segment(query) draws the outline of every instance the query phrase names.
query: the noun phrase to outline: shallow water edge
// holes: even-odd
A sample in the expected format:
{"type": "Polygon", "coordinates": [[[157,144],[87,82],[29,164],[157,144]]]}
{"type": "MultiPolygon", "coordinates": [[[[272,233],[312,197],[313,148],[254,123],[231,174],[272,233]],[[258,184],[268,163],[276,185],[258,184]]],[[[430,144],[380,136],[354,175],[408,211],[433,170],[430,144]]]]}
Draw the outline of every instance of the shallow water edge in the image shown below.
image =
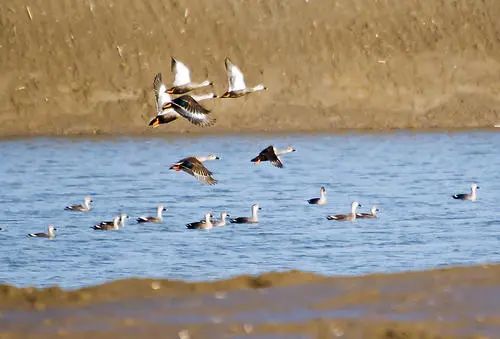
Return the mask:
{"type": "Polygon", "coordinates": [[[79,338],[91,332],[102,338],[117,336],[129,338],[139,333],[151,336],[160,334],[177,337],[187,334],[193,337],[215,338],[248,335],[255,337],[319,338],[337,336],[352,338],[399,338],[402,334],[406,338],[471,338],[475,336],[494,337],[500,333],[500,325],[497,306],[500,301],[500,264],[494,264],[391,274],[375,274],[353,277],[329,277],[296,271],[249,276],[245,275],[219,281],[190,283],[179,281],[143,279],[127,279],[67,292],[55,287],[42,289],[22,288],[0,285],[0,334],[6,334],[8,338],[19,338],[25,336],[40,338],[68,335],[79,338]]]}

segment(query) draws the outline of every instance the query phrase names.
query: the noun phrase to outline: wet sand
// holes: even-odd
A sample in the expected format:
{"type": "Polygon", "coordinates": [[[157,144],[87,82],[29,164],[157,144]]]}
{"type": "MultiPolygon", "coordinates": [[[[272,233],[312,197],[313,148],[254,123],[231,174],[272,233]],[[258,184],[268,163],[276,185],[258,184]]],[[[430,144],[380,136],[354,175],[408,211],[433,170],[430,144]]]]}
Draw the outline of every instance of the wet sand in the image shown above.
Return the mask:
{"type": "Polygon", "coordinates": [[[4,0],[0,17],[0,136],[120,134],[127,135],[187,133],[260,132],[325,132],[349,129],[436,128],[475,128],[491,126],[500,122],[500,46],[498,42],[499,22],[493,13],[500,13],[499,1],[413,1],[317,0],[286,2],[278,1],[201,1],[171,0],[151,3],[137,0],[78,1],[70,4],[56,0],[33,0],[28,4],[15,0],[4,0]],[[248,84],[265,83],[270,90],[239,99],[220,99],[207,103],[217,121],[215,127],[202,129],[181,120],[152,131],[145,124],[154,112],[152,81],[155,72],[162,71],[166,80],[170,77],[169,56],[175,56],[190,66],[195,82],[208,78],[215,82],[215,91],[222,95],[226,85],[223,57],[230,56],[245,72],[248,84]]]}
{"type": "Polygon", "coordinates": [[[500,336],[500,265],[436,269],[431,271],[355,277],[326,277],[301,272],[271,273],[255,277],[242,276],[227,280],[203,283],[191,283],[163,280],[125,280],[73,291],[65,291],[55,288],[41,290],[0,286],[0,338],[46,338],[63,337],[82,338],[90,336],[97,338],[134,338],[140,336],[177,338],[236,338],[241,337],[262,338],[333,338],[494,338],[500,336]]]}

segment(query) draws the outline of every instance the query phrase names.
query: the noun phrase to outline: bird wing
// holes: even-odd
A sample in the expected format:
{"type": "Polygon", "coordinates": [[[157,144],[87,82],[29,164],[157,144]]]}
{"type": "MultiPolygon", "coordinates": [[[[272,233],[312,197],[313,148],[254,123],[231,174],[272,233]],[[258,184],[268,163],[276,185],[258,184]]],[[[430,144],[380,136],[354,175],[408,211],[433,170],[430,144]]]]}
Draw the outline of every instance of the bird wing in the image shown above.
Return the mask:
{"type": "Polygon", "coordinates": [[[273,145],[269,146],[260,153],[259,157],[265,158],[263,159],[270,161],[272,165],[276,167],[281,168],[283,167],[281,160],[276,154],[274,147],[272,146],[273,145]]]}
{"type": "MultiPolygon", "coordinates": [[[[204,127],[209,126],[215,123],[215,119],[210,118],[207,114],[211,111],[206,109],[190,96],[188,95],[183,95],[173,100],[170,105],[178,114],[185,118],[192,123],[196,125],[204,127]]],[[[169,103],[165,106],[169,107],[169,103]]]]}
{"type": "Polygon", "coordinates": [[[179,166],[186,172],[190,174],[194,177],[201,182],[209,185],[213,185],[217,183],[217,182],[212,176],[213,173],[204,166],[202,162],[197,159],[193,157],[188,158],[184,159],[180,162],[179,166]]]}
{"type": "Polygon", "coordinates": [[[230,61],[230,59],[226,57],[225,61],[225,65],[228,79],[229,83],[229,91],[234,91],[243,90],[247,87],[244,80],[244,76],[240,69],[230,61]]]}
{"type": "Polygon", "coordinates": [[[179,86],[185,85],[191,83],[190,72],[190,71],[187,66],[183,63],[179,61],[174,58],[171,58],[171,70],[173,74],[174,72],[174,78],[173,85],[174,87],[179,86]]]}
{"type": "Polygon", "coordinates": [[[166,87],[163,83],[162,81],[162,77],[161,73],[157,73],[155,76],[153,84],[153,88],[155,93],[156,105],[157,113],[159,113],[163,111],[163,107],[168,103],[171,101],[170,95],[166,92],[166,87]]]}

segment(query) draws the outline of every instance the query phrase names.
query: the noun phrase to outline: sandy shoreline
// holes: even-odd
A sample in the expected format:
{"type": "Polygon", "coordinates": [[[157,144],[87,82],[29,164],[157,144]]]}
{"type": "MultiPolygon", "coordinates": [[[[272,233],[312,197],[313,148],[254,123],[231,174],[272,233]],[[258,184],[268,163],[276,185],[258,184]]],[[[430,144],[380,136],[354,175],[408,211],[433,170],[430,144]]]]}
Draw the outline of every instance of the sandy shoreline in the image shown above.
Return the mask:
{"type": "Polygon", "coordinates": [[[437,1],[429,2],[318,0],[283,3],[279,1],[170,1],[149,4],[134,0],[80,1],[69,7],[56,0],[36,0],[27,5],[15,0],[6,0],[0,13],[0,136],[73,135],[165,135],[171,133],[331,132],[346,129],[483,128],[500,122],[500,45],[496,42],[500,24],[490,13],[499,13],[499,2],[437,1]],[[237,100],[220,99],[207,103],[218,123],[211,129],[200,129],[180,120],[152,132],[144,124],[155,111],[151,86],[153,75],[160,70],[170,80],[169,56],[175,56],[190,66],[195,80],[209,78],[214,81],[216,93],[221,94],[227,87],[223,62],[225,56],[230,56],[245,72],[249,84],[264,82],[270,90],[237,100]]]}
{"type": "Polygon", "coordinates": [[[160,334],[175,338],[187,333],[192,337],[215,338],[251,335],[258,337],[268,335],[302,335],[308,338],[326,338],[340,335],[349,338],[480,338],[496,337],[500,332],[500,319],[498,314],[500,265],[484,265],[392,274],[377,274],[353,277],[328,277],[295,271],[282,273],[269,273],[258,276],[243,276],[212,282],[189,283],[178,281],[143,279],[128,279],[72,291],[63,291],[57,288],[37,289],[0,286],[0,338],[44,338],[66,336],[79,338],[91,334],[100,338],[122,337],[127,338],[140,334],[151,337],[160,334]]]}

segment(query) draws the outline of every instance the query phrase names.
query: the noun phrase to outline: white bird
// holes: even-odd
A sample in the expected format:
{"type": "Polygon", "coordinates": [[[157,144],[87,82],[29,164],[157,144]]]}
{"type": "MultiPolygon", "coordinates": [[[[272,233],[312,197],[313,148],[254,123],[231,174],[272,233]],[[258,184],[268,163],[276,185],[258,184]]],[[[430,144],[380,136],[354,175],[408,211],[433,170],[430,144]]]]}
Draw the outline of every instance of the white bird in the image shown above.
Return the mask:
{"type": "Polygon", "coordinates": [[[225,59],[225,66],[227,74],[228,80],[228,91],[221,96],[221,98],[237,98],[256,91],[267,90],[267,89],[263,84],[259,84],[253,87],[247,87],[244,80],[244,76],[240,69],[230,61],[230,60],[227,56],[225,59]]]}
{"type": "Polygon", "coordinates": [[[463,200],[476,201],[477,199],[477,192],[476,192],[480,187],[475,183],[474,182],[471,186],[471,193],[467,194],[456,194],[451,197],[458,200],[463,200]]]}
{"type": "Polygon", "coordinates": [[[167,210],[165,209],[163,205],[159,205],[157,208],[157,215],[156,217],[154,216],[140,217],[136,219],[138,223],[149,223],[147,222],[155,223],[159,223],[163,222],[163,212],[167,210]]]}
{"type": "Polygon", "coordinates": [[[84,203],[82,204],[78,204],[66,206],[65,209],[66,210],[74,211],[87,212],[91,210],[91,203],[93,203],[93,201],[91,197],[90,196],[86,196],[85,198],[84,196],[84,203]]]}
{"type": "Polygon", "coordinates": [[[271,145],[266,148],[259,153],[259,155],[252,159],[251,158],[251,162],[256,162],[254,163],[258,164],[263,161],[270,161],[272,165],[279,168],[283,168],[283,164],[280,157],[278,156],[296,151],[293,147],[289,146],[285,149],[281,150],[276,149],[275,147],[271,145]]]}
{"type": "Polygon", "coordinates": [[[189,95],[183,95],[174,99],[173,100],[167,92],[166,87],[162,81],[162,77],[161,73],[157,73],[154,79],[153,86],[155,94],[156,104],[156,115],[148,124],[154,128],[160,126],[158,125],[168,123],[182,117],[186,119],[193,124],[198,126],[205,127],[214,124],[216,120],[211,118],[207,115],[211,112],[205,108],[189,95]]]}
{"type": "Polygon", "coordinates": [[[353,201],[351,205],[351,213],[345,214],[330,215],[326,217],[328,220],[345,221],[351,221],[355,220],[357,216],[356,211],[358,207],[361,207],[361,203],[360,205],[357,201],[353,201]]]}
{"type": "Polygon", "coordinates": [[[324,188],[323,185],[320,189],[320,197],[318,198],[309,199],[308,202],[310,204],[314,204],[323,205],[327,203],[326,192],[325,186],[324,188]]]}
{"type": "Polygon", "coordinates": [[[48,225],[48,229],[47,233],[31,233],[27,235],[30,237],[35,237],[50,238],[54,238],[55,236],[55,232],[57,229],[51,224],[52,225],[48,225]]]}
{"type": "Polygon", "coordinates": [[[231,215],[229,215],[228,212],[224,212],[226,211],[222,212],[221,212],[219,220],[212,221],[214,227],[226,226],[226,218],[231,215]]]}
{"type": "Polygon", "coordinates": [[[205,87],[209,86],[213,84],[210,80],[206,80],[200,83],[195,83],[191,81],[190,71],[188,67],[183,63],[176,59],[172,57],[171,60],[171,70],[174,76],[173,86],[167,90],[167,93],[172,94],[183,94],[196,89],[205,87]]]}

